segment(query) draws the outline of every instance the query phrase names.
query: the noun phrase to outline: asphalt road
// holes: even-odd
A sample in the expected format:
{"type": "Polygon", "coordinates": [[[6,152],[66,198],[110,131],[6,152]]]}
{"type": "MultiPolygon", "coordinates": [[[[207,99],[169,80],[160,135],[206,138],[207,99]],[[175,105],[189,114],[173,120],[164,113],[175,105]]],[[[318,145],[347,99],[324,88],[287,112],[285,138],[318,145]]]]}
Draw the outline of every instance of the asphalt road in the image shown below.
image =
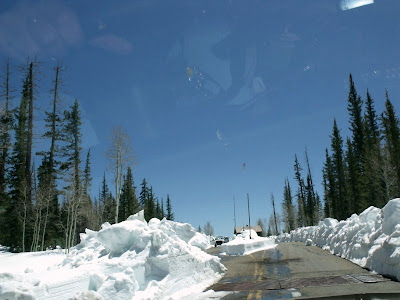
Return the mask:
{"type": "MultiPolygon", "coordinates": [[[[221,256],[221,262],[228,268],[225,276],[216,284],[209,288],[218,291],[235,291],[222,299],[288,299],[301,295],[302,299],[313,298],[321,298],[337,296],[335,299],[400,299],[400,283],[372,273],[354,264],[349,261],[333,255],[315,246],[306,246],[302,243],[279,243],[276,248],[257,252],[244,256],[221,256]],[[385,297],[371,295],[385,293],[385,297]],[[357,295],[361,296],[353,296],[346,298],[345,295],[357,295]],[[368,297],[362,294],[370,294],[368,297]]],[[[218,255],[221,248],[217,247],[206,251],[213,255],[218,255]]]]}

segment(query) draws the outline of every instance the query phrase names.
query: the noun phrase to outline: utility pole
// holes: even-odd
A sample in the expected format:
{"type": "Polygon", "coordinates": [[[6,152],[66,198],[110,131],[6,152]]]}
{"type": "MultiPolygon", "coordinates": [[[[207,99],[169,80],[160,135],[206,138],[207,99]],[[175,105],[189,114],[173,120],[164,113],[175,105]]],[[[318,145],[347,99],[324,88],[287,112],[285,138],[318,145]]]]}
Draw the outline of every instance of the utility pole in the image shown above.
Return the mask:
{"type": "Polygon", "coordinates": [[[250,240],[251,238],[251,228],[250,223],[251,225],[250,220],[250,215],[249,200],[249,195],[247,192],[247,196],[248,210],[249,224],[250,240]]]}
{"type": "Polygon", "coordinates": [[[236,228],[236,218],[235,203],[235,197],[233,197],[234,211],[234,231],[236,228]]]}

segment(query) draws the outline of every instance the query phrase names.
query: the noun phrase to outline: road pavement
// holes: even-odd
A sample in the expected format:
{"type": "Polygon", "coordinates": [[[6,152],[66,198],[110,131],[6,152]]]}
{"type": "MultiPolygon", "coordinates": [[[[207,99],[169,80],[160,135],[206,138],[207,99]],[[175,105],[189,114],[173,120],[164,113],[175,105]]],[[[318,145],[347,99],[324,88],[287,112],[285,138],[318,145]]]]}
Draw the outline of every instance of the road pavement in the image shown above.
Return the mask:
{"type": "MultiPolygon", "coordinates": [[[[300,296],[304,299],[332,297],[336,295],[340,299],[400,299],[400,283],[372,273],[347,260],[331,254],[327,251],[315,246],[306,246],[302,243],[278,243],[277,247],[257,252],[244,256],[221,256],[221,262],[228,268],[225,276],[216,284],[209,288],[218,291],[233,291],[233,293],[223,298],[224,300],[235,299],[287,299],[300,296]],[[375,295],[385,293],[383,298],[375,295]],[[346,298],[345,295],[357,295],[361,296],[353,296],[346,298]],[[370,294],[369,298],[362,294],[370,294]]],[[[219,255],[221,248],[217,247],[206,251],[213,255],[219,255]]]]}

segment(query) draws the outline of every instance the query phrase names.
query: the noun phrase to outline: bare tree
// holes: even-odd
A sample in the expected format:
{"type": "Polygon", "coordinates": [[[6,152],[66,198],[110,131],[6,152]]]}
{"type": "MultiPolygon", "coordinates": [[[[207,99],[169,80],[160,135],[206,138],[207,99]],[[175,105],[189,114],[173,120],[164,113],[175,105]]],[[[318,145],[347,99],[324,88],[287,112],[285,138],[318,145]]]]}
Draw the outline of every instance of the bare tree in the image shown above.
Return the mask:
{"type": "Polygon", "coordinates": [[[68,253],[70,248],[76,243],[76,239],[77,235],[76,231],[78,218],[82,213],[82,206],[84,198],[80,190],[80,185],[77,187],[75,187],[75,176],[73,168],[70,173],[70,177],[67,179],[72,183],[66,190],[64,196],[64,208],[66,211],[67,220],[66,218],[66,224],[62,224],[65,234],[65,242],[66,252],[68,253]],[[75,191],[78,190],[78,192],[75,191]]]}
{"type": "Polygon", "coordinates": [[[210,222],[211,221],[207,221],[207,222],[204,226],[203,232],[208,236],[212,236],[214,234],[214,230],[210,222]]]}
{"type": "Polygon", "coordinates": [[[121,126],[117,126],[112,128],[111,144],[105,156],[109,159],[110,166],[113,171],[114,175],[115,193],[116,204],[115,223],[119,222],[118,221],[119,203],[122,186],[122,181],[124,172],[126,168],[132,164],[134,159],[132,147],[130,138],[126,130],[121,126]]]}

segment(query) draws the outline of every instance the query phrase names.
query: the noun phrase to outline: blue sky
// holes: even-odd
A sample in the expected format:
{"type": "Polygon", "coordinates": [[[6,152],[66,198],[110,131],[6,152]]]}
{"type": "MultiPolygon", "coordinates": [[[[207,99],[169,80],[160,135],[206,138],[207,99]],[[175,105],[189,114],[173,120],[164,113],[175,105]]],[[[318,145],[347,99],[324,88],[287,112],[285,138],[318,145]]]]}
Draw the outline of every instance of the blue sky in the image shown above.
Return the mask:
{"type": "MultiPolygon", "coordinates": [[[[396,108],[399,104],[400,71],[399,50],[400,25],[398,17],[400,2],[396,0],[376,0],[373,4],[356,7],[361,1],[345,1],[350,9],[343,10],[343,1],[330,0],[310,1],[228,1],[57,1],[42,1],[2,1],[0,5],[0,55],[3,60],[9,56],[15,65],[23,63],[28,55],[37,56],[47,70],[60,59],[66,67],[64,105],[71,103],[76,97],[80,102],[85,123],[84,146],[91,148],[94,179],[92,191],[96,195],[104,170],[111,186],[112,174],[104,157],[112,126],[121,125],[130,133],[137,160],[133,173],[137,186],[145,176],[159,198],[170,194],[177,221],[190,222],[195,228],[210,221],[217,234],[231,235],[233,227],[233,196],[236,200],[238,225],[247,219],[246,192],[250,195],[252,220],[268,218],[271,212],[270,193],[274,193],[277,203],[281,201],[285,176],[289,177],[294,189],[293,162],[296,153],[305,169],[304,150],[308,149],[314,181],[321,195],[321,170],[324,159],[324,149],[330,145],[329,136],[335,116],[344,136],[348,133],[347,97],[349,72],[353,74],[358,92],[365,97],[367,86],[376,102],[377,112],[382,110],[386,87],[396,108]]],[[[51,78],[46,70],[41,80],[40,110],[46,106],[51,78]]],[[[15,81],[16,90],[20,88],[21,81],[18,77],[15,81]]],[[[36,124],[40,132],[40,111],[36,124]]]]}

